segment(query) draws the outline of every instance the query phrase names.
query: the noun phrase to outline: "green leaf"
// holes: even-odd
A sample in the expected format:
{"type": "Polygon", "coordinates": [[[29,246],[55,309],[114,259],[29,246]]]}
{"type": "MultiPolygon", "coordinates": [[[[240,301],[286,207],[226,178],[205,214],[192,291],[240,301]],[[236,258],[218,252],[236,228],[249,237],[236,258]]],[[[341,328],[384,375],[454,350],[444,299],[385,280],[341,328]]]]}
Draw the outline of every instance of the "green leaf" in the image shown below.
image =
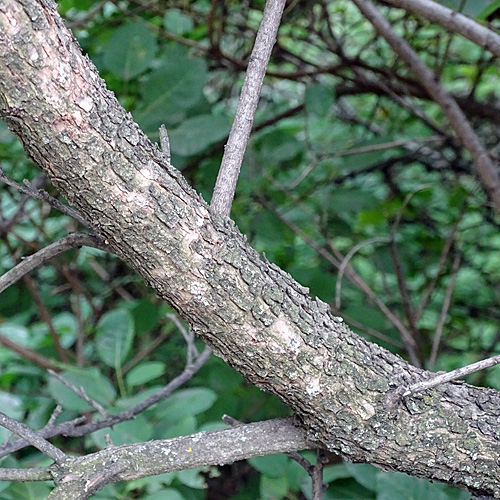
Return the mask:
{"type": "Polygon", "coordinates": [[[181,390],[176,392],[166,400],[158,404],[155,410],[155,417],[158,419],[165,419],[171,421],[175,421],[180,420],[188,416],[193,416],[203,412],[212,406],[217,398],[217,394],[210,389],[200,387],[181,390]]]}
{"type": "Polygon", "coordinates": [[[472,17],[478,17],[488,6],[491,0],[465,0],[465,2],[462,0],[442,0],[438,2],[452,9],[458,11],[465,15],[472,17]]]}
{"type": "Polygon", "coordinates": [[[288,492],[289,487],[287,479],[285,475],[278,477],[271,477],[267,475],[262,475],[260,481],[260,490],[261,498],[266,499],[279,500],[285,497],[288,492]]]}
{"type": "Polygon", "coordinates": [[[107,313],[101,318],[96,327],[96,347],[101,360],[109,366],[114,367],[120,366],[130,351],[134,334],[134,323],[130,312],[125,309],[117,309],[107,313]]]}
{"type": "MultiPolygon", "coordinates": [[[[97,368],[79,369],[75,369],[59,374],[69,383],[79,388],[83,388],[88,396],[105,407],[109,407],[114,401],[116,394],[115,390],[109,381],[97,368]]],[[[51,376],[48,385],[49,393],[64,409],[79,412],[88,411],[91,407],[85,402],[72,390],[51,376]]]]}
{"type": "MultiPolygon", "coordinates": [[[[18,396],[6,392],[0,391],[0,409],[7,415],[11,418],[18,420],[22,419],[26,410],[25,406],[22,399],[18,396]]],[[[10,436],[11,432],[1,426],[0,431],[3,437],[10,436]]]]}
{"type": "Polygon", "coordinates": [[[176,476],[175,472],[164,473],[164,474],[127,481],[124,485],[125,490],[129,492],[138,489],[146,488],[150,491],[164,491],[164,487],[171,485],[176,476]]]}
{"type": "Polygon", "coordinates": [[[135,386],[143,384],[160,376],[165,372],[165,364],[161,362],[144,362],[139,364],[135,367],[127,374],[126,378],[127,384],[131,386],[135,386]]]}
{"type": "Polygon", "coordinates": [[[207,68],[206,63],[202,58],[190,58],[186,48],[177,44],[170,44],[161,56],[162,65],[144,77],[142,88],[143,99],[134,116],[139,123],[147,133],[156,133],[159,126],[163,123],[169,128],[184,119],[187,111],[203,99],[203,90],[207,76],[207,68]]]}
{"type": "Polygon", "coordinates": [[[476,19],[479,20],[486,20],[488,17],[499,9],[500,9],[500,0],[495,0],[497,1],[494,1],[477,15],[476,19]]]}
{"type": "MultiPolygon", "coordinates": [[[[15,284],[2,291],[0,303],[0,316],[4,318],[9,318],[23,311],[31,306],[30,294],[25,293],[23,286],[22,288],[19,284],[15,284]]],[[[3,269],[6,271],[10,268],[6,265],[3,269]]],[[[2,275],[4,271],[0,269],[2,275]]]]}
{"type": "Polygon", "coordinates": [[[306,470],[294,460],[289,460],[289,462],[287,465],[287,470],[286,474],[288,479],[289,489],[293,491],[299,491],[302,482],[304,478],[307,474],[306,470]]]}
{"type": "Polygon", "coordinates": [[[133,316],[136,334],[139,335],[143,333],[152,331],[158,322],[159,314],[159,307],[151,302],[153,301],[146,298],[138,302],[131,310],[133,316]]]}
{"type": "Polygon", "coordinates": [[[366,226],[381,225],[386,223],[387,215],[379,208],[376,209],[363,211],[358,214],[358,221],[362,226],[366,226]]]}
{"type": "Polygon", "coordinates": [[[295,128],[282,127],[265,134],[258,139],[258,145],[262,155],[266,163],[279,163],[291,160],[297,156],[303,149],[303,145],[297,140],[295,128]]]}
{"type": "Polygon", "coordinates": [[[198,431],[198,422],[195,416],[187,416],[176,422],[164,419],[154,425],[154,439],[168,439],[193,434],[198,431]]]}
{"type": "Polygon", "coordinates": [[[380,471],[372,465],[366,464],[355,464],[348,462],[344,463],[346,469],[359,484],[372,491],[376,491],[376,478],[380,471]]]}
{"type": "Polygon", "coordinates": [[[191,469],[179,471],[177,474],[178,480],[188,487],[198,489],[202,489],[206,488],[206,483],[204,478],[201,474],[202,471],[204,471],[204,468],[194,468],[196,469],[191,469]]]}
{"type": "Polygon", "coordinates": [[[247,461],[257,470],[263,474],[274,478],[282,476],[286,474],[288,464],[290,459],[283,454],[274,454],[265,456],[252,458],[247,461]]]}
{"type": "Polygon", "coordinates": [[[347,152],[352,151],[352,154],[345,154],[341,157],[342,163],[342,170],[351,172],[365,169],[371,165],[373,165],[389,157],[396,157],[405,154],[405,150],[399,146],[391,144],[398,138],[390,135],[384,135],[369,140],[357,142],[348,146],[342,144],[339,150],[347,152]]]}
{"type": "Polygon", "coordinates": [[[365,211],[368,209],[372,209],[379,205],[377,198],[371,193],[367,191],[359,189],[345,189],[343,190],[337,190],[332,193],[329,199],[329,207],[334,213],[341,214],[348,212],[356,212],[365,211]]]}
{"type": "Polygon", "coordinates": [[[118,446],[119,445],[147,441],[151,439],[153,435],[153,427],[141,413],[133,420],[129,420],[115,425],[112,430],[108,429],[102,429],[92,434],[92,438],[97,447],[104,448],[106,445],[105,436],[109,434],[114,445],[118,446]]]}
{"type": "Polygon", "coordinates": [[[172,33],[176,34],[181,35],[190,31],[194,28],[194,24],[191,18],[187,16],[177,9],[169,9],[164,15],[163,20],[163,24],[166,30],[172,33]]]}
{"type": "MultiPolygon", "coordinates": [[[[333,483],[333,484],[327,491],[325,495],[325,500],[374,500],[375,496],[373,493],[362,486],[353,479],[339,479],[333,483]]],[[[304,491],[304,483],[301,490],[304,491]]],[[[398,500],[402,500],[399,497],[398,500]]],[[[311,482],[305,484],[310,484],[311,482]]]]}
{"type": "Polygon", "coordinates": [[[51,489],[48,484],[32,482],[30,483],[14,483],[6,490],[2,494],[2,500],[37,500],[47,498],[51,491],[51,489]]]}
{"type": "Polygon", "coordinates": [[[77,321],[74,315],[68,312],[63,312],[53,317],[53,324],[60,338],[61,345],[65,348],[69,348],[74,342],[76,338],[78,329],[77,325],[77,321]]]}
{"type": "Polygon", "coordinates": [[[346,466],[347,461],[343,463],[330,466],[326,467],[323,474],[324,482],[329,483],[334,481],[338,479],[343,479],[352,477],[352,474],[348,470],[346,466]]]}
{"type": "Polygon", "coordinates": [[[335,94],[332,86],[318,83],[315,83],[307,86],[305,94],[305,103],[306,111],[309,113],[315,114],[319,116],[324,116],[328,114],[332,105],[333,105],[335,94]]]}
{"type": "Polygon", "coordinates": [[[155,55],[157,48],[156,39],[143,22],[133,22],[117,28],[108,43],[104,51],[103,60],[104,66],[109,70],[120,76],[125,80],[129,80],[144,72],[150,65],[155,55]]]}
{"type": "Polygon", "coordinates": [[[377,500],[392,500],[396,498],[399,500],[427,500],[431,498],[434,500],[448,500],[448,497],[440,485],[434,484],[426,480],[413,477],[400,473],[379,473],[378,480],[376,484],[377,500]]]}
{"type": "Polygon", "coordinates": [[[189,156],[194,155],[203,151],[211,144],[221,140],[228,135],[230,128],[229,120],[223,116],[217,115],[206,114],[187,119],[177,128],[169,132],[172,153],[184,156],[189,156]]]}
{"type": "MultiPolygon", "coordinates": [[[[19,345],[25,347],[33,347],[28,329],[21,325],[13,323],[7,322],[0,325],[0,334],[19,345]]],[[[6,352],[2,352],[2,354],[8,355],[9,359],[11,356],[6,352]]],[[[8,351],[3,349],[0,351],[8,351]]]]}
{"type": "Polygon", "coordinates": [[[353,141],[351,137],[345,137],[346,133],[339,124],[337,119],[333,120],[333,119],[318,115],[310,115],[307,122],[308,137],[314,149],[317,153],[329,154],[333,154],[349,145],[349,141],[353,141]]]}
{"type": "Polygon", "coordinates": [[[145,496],[141,496],[141,500],[185,500],[185,497],[180,494],[178,490],[171,488],[167,488],[145,496]]]}

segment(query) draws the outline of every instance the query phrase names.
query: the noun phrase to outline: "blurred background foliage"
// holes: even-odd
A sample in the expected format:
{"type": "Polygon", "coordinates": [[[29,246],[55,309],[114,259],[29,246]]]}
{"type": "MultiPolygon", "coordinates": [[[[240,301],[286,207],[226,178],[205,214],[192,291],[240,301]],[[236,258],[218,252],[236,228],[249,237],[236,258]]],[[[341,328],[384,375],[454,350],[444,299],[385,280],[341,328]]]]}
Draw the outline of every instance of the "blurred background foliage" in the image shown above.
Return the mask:
{"type": "MultiPolygon", "coordinates": [[[[359,334],[409,359],[404,332],[416,341],[415,357],[429,370],[450,370],[500,352],[500,220],[478,181],[470,158],[454,137],[439,108],[348,0],[290,0],[271,61],[231,215],[252,245],[327,303],[359,334]]],[[[63,409],[58,422],[83,415],[96,419],[90,407],[45,371],[52,367],[112,413],[125,409],[155,391],[182,371],[186,359],[184,338],[166,315],[171,311],[116,257],[85,248],[59,256],[2,293],[0,304],[0,403],[9,415],[36,429],[45,426],[57,402],[63,409]]],[[[152,140],[158,142],[158,127],[165,123],[169,132],[173,163],[209,202],[264,1],[176,0],[59,0],[59,11],[107,84],[152,140]]],[[[214,356],[204,368],[170,398],[110,431],[115,444],[157,439],[222,427],[221,415],[225,413],[245,422],[287,415],[289,411],[276,399],[258,390],[214,356]]],[[[416,16],[378,4],[397,32],[408,40],[458,102],[495,159],[499,156],[500,78],[498,62],[487,51],[416,16]]],[[[271,456],[223,467],[175,473],[107,487],[94,498],[194,500],[310,499],[308,475],[286,456],[271,456]]],[[[0,203],[0,272],[5,272],[26,256],[79,228],[76,222],[2,184],[0,203]]],[[[370,466],[343,463],[333,456],[324,478],[330,484],[324,499],[466,499],[467,493],[398,474],[383,473],[370,466]]],[[[29,180],[57,195],[3,124],[0,128],[0,166],[13,181],[29,180]]],[[[448,0],[441,2],[497,29],[497,1],[448,0]]],[[[50,485],[0,483],[0,496],[5,499],[46,498],[50,485]]],[[[104,446],[104,430],[80,439],[58,438],[53,441],[74,454],[89,453],[104,446]]],[[[30,448],[2,459],[3,467],[47,465],[47,459],[30,448]]],[[[499,367],[470,376],[469,382],[500,389],[499,367]]]]}

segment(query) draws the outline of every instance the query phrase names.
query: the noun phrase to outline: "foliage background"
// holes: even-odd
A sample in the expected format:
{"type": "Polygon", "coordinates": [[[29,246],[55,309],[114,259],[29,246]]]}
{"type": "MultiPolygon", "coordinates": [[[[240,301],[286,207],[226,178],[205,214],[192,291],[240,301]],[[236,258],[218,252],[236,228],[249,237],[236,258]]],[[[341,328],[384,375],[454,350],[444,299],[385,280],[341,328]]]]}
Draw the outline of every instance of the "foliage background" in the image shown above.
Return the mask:
{"type": "MultiPolygon", "coordinates": [[[[332,306],[358,333],[406,358],[400,330],[372,299],[379,299],[416,338],[421,364],[431,370],[449,370],[499,353],[500,236],[497,218],[479,183],[468,156],[453,137],[438,107],[429,100],[416,81],[349,1],[295,1],[289,3],[269,70],[237,190],[232,216],[253,246],[332,306]],[[372,298],[353,283],[349,266],[340,274],[344,256],[354,251],[347,261],[372,291],[372,298]]],[[[145,398],[181,371],[185,362],[185,340],[166,315],[171,312],[122,262],[97,250],[85,248],[59,257],[3,292],[0,298],[0,336],[17,344],[18,350],[0,349],[0,405],[9,415],[36,429],[45,426],[57,402],[64,407],[60,421],[85,414],[92,419],[90,407],[47,373],[44,365],[27,361],[27,352],[34,351],[111,412],[118,412],[145,398]]],[[[163,122],[169,130],[173,163],[209,202],[264,1],[128,1],[60,0],[59,10],[106,82],[152,140],[158,141],[158,128],[163,122]]],[[[214,356],[186,387],[132,421],[117,425],[110,433],[115,444],[167,438],[223,426],[220,419],[224,413],[246,422],[288,415],[288,410],[276,399],[258,390],[214,356]]],[[[475,45],[411,14],[381,6],[394,28],[410,42],[459,102],[493,155],[498,155],[499,62],[475,45]]],[[[271,456],[223,467],[181,472],[106,487],[96,498],[187,499],[302,499],[311,496],[306,472],[286,456],[271,456]]],[[[5,272],[21,259],[78,228],[74,221],[2,185],[0,203],[0,272],[5,272]]],[[[463,492],[399,474],[383,473],[370,466],[348,464],[333,456],[326,471],[327,499],[470,498],[463,492]]],[[[13,136],[0,124],[0,166],[11,179],[45,182],[13,136]]],[[[441,2],[498,28],[494,1],[441,2]]],[[[5,499],[46,498],[50,485],[0,483],[0,496],[5,499]]],[[[76,454],[92,452],[104,446],[105,431],[80,439],[58,439],[57,444],[76,454]]],[[[2,459],[2,467],[47,465],[47,459],[31,448],[2,459]]],[[[468,382],[500,389],[500,368],[472,375],[468,382]]],[[[0,428],[2,441],[9,436],[0,428]]]]}

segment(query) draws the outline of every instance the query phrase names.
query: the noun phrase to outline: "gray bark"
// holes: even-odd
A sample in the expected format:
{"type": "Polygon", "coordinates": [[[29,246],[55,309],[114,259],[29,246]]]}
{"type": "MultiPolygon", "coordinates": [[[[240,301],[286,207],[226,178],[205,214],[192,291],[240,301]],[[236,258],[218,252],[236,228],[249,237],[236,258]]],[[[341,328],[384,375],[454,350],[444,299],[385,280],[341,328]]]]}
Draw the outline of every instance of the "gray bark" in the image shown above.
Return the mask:
{"type": "Polygon", "coordinates": [[[500,497],[499,427],[500,401],[499,392],[452,383],[400,400],[394,396],[399,389],[430,375],[383,349],[353,334],[340,318],[334,317],[325,303],[308,297],[308,291],[274,265],[259,256],[249,245],[230,219],[215,215],[143,133],[108,90],[55,11],[51,0],[3,0],[0,6],[0,116],[19,137],[29,155],[47,173],[65,198],[85,216],[100,237],[156,290],[220,356],[256,385],[278,396],[295,411],[307,432],[308,439],[353,461],[367,462],[426,478],[447,482],[475,491],[500,497]]]}
{"type": "Polygon", "coordinates": [[[112,446],[101,451],[82,457],[71,457],[65,463],[49,467],[59,485],[49,494],[48,500],[79,500],[88,498],[108,483],[133,479],[212,464],[222,464],[261,455],[264,449],[269,453],[278,453],[293,449],[301,449],[306,447],[303,431],[295,426],[292,419],[277,419],[220,430],[200,432],[196,434],[167,440],[160,440],[121,446],[112,446]],[[270,449],[269,434],[274,438],[270,449]]]}

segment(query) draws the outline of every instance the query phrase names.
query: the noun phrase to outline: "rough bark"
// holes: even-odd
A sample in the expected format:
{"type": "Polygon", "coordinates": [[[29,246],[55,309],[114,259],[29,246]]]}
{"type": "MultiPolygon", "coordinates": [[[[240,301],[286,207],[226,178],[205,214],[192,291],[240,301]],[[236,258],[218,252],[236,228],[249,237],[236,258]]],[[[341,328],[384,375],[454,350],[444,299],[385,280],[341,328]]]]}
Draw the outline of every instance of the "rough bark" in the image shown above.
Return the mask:
{"type": "Polygon", "coordinates": [[[66,199],[90,221],[95,231],[165,299],[218,354],[256,385],[277,395],[295,411],[307,430],[309,439],[354,461],[363,461],[500,497],[499,431],[500,393],[459,384],[447,384],[401,401],[393,397],[395,390],[429,375],[383,349],[354,335],[340,318],[334,317],[325,303],[308,297],[308,291],[274,265],[259,256],[249,245],[230,219],[212,214],[206,203],[190,188],[178,171],[168,165],[155,145],[150,142],[116,100],[64,26],[51,0],[3,0],[0,4],[0,116],[19,137],[29,155],[43,168],[66,199]]]}
{"type": "Polygon", "coordinates": [[[160,440],[121,446],[111,446],[99,452],[82,457],[72,457],[61,464],[53,465],[49,468],[59,484],[49,495],[48,500],[77,500],[89,498],[94,493],[110,482],[128,480],[192,468],[215,464],[221,464],[261,455],[263,448],[270,452],[278,453],[293,449],[301,449],[306,447],[303,431],[295,426],[292,419],[277,419],[234,427],[228,429],[200,432],[196,434],[167,440],[160,440]],[[273,435],[272,449],[270,451],[268,435],[273,435]]]}

